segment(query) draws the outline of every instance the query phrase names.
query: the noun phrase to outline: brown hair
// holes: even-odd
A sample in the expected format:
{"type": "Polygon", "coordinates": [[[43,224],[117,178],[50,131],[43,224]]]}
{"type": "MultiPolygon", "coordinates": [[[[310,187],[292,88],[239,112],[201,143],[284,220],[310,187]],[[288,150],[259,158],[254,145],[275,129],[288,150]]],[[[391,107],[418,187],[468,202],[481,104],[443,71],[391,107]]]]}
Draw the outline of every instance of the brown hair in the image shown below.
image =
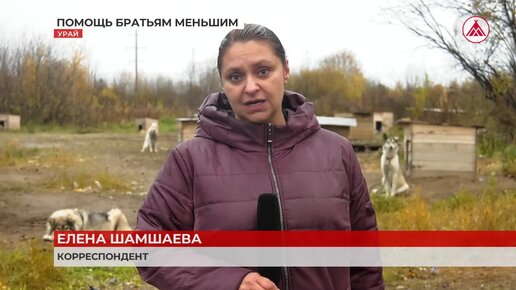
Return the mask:
{"type": "Polygon", "coordinates": [[[217,61],[217,66],[220,76],[222,65],[222,59],[225,53],[230,46],[235,42],[244,42],[254,40],[259,40],[264,41],[270,44],[273,49],[274,53],[279,57],[283,64],[286,64],[286,54],[283,46],[281,42],[274,32],[264,26],[255,24],[245,24],[243,29],[235,29],[229,32],[221,42],[219,47],[219,51],[217,61]]]}

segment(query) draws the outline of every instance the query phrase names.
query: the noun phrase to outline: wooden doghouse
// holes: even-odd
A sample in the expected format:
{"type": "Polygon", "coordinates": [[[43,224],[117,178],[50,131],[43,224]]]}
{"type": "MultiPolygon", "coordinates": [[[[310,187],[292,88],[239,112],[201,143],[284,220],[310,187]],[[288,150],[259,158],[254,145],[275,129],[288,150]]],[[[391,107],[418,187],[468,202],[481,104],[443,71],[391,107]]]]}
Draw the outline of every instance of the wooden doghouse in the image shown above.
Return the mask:
{"type": "Polygon", "coordinates": [[[0,114],[0,130],[19,130],[20,128],[20,117],[19,115],[7,114],[0,114]]]}
{"type": "Polygon", "coordinates": [[[348,138],[350,133],[350,128],[357,126],[357,121],[353,118],[335,117],[321,116],[317,116],[317,119],[322,128],[335,132],[343,137],[348,138]]]}
{"type": "Polygon", "coordinates": [[[353,112],[353,118],[355,118],[357,122],[357,126],[351,129],[349,139],[359,141],[371,141],[375,140],[375,128],[373,120],[373,114],[368,112],[353,112]]]}
{"type": "Polygon", "coordinates": [[[376,150],[380,148],[382,144],[382,135],[377,133],[375,129],[375,125],[373,117],[373,113],[367,112],[356,112],[352,113],[336,113],[335,116],[341,117],[354,118],[356,121],[356,126],[350,128],[349,136],[347,137],[357,151],[370,150],[376,150]]]}
{"type": "Polygon", "coordinates": [[[381,133],[388,133],[389,131],[392,127],[394,123],[394,117],[393,112],[374,112],[373,115],[374,129],[376,134],[381,133]]]}
{"type": "Polygon", "coordinates": [[[135,121],[137,128],[138,131],[140,132],[145,131],[149,128],[152,123],[157,123],[158,125],[158,120],[150,118],[137,118],[135,121]]]}
{"type": "Polygon", "coordinates": [[[477,161],[476,158],[476,131],[478,127],[454,126],[443,124],[433,124],[402,119],[396,122],[404,127],[404,138],[402,147],[405,153],[405,173],[409,176],[440,176],[457,175],[476,176],[477,161]]]}
{"type": "Polygon", "coordinates": [[[195,136],[196,131],[197,127],[197,118],[176,118],[177,130],[177,139],[178,143],[191,139],[195,136]]]}

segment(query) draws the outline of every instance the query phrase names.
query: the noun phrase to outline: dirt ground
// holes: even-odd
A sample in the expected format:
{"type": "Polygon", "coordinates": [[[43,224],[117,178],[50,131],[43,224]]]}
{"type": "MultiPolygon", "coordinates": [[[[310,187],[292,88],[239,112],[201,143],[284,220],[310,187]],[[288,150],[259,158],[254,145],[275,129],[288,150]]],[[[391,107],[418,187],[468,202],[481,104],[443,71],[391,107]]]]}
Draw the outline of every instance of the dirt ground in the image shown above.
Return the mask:
{"type": "Polygon", "coordinates": [[[0,167],[0,238],[5,243],[15,243],[20,240],[35,238],[39,238],[44,234],[46,218],[55,210],[66,208],[82,208],[93,211],[100,211],[116,207],[120,208],[126,214],[131,226],[135,226],[137,210],[141,205],[149,188],[166,158],[170,147],[174,144],[175,136],[161,135],[158,144],[160,148],[158,153],[140,152],[144,135],[136,134],[76,134],[0,134],[0,144],[9,142],[27,148],[38,148],[39,152],[25,163],[0,167]],[[99,171],[113,175],[127,185],[130,189],[122,192],[118,191],[97,189],[85,184],[74,189],[74,180],[65,181],[64,186],[57,189],[48,189],[44,182],[55,177],[56,172],[69,171],[71,177],[78,167],[83,171],[99,171]],[[51,151],[55,151],[55,156],[51,156],[51,151]]]}
{"type": "MultiPolygon", "coordinates": [[[[175,144],[176,136],[163,134],[159,138],[159,153],[139,152],[143,141],[143,134],[67,134],[47,133],[33,134],[0,132],[0,143],[28,149],[36,147],[37,152],[22,158],[14,164],[0,166],[0,242],[9,247],[21,241],[29,239],[40,239],[45,230],[46,217],[55,210],[65,208],[83,208],[94,211],[105,210],[114,207],[120,208],[127,216],[131,226],[135,226],[136,214],[144,199],[147,191],[168,155],[169,151],[175,144]],[[122,191],[100,189],[84,184],[73,185],[75,180],[65,180],[64,185],[59,188],[50,188],[44,183],[56,177],[58,171],[61,176],[73,178],[75,172],[80,170],[106,173],[116,179],[126,183],[128,189],[122,191]]],[[[498,186],[502,189],[516,189],[515,179],[501,177],[497,168],[490,165],[487,161],[479,160],[482,170],[476,178],[422,178],[408,180],[412,187],[422,189],[425,198],[435,199],[451,195],[464,188],[471,192],[482,192],[491,175],[496,176],[498,186]]],[[[478,282],[472,284],[472,289],[516,289],[516,270],[512,269],[497,270],[492,269],[482,275],[476,270],[466,271],[471,278],[478,282]],[[515,283],[511,285],[499,280],[507,276],[507,283],[515,283]],[[485,279],[491,275],[494,279],[485,279]]],[[[451,280],[465,275],[463,269],[444,269],[438,273],[427,274],[424,279],[428,284],[417,285],[409,282],[398,285],[391,285],[393,289],[461,289],[465,286],[442,278],[445,272],[451,280]]],[[[371,191],[379,188],[381,176],[379,169],[379,152],[366,152],[358,154],[365,176],[371,191]]],[[[425,271],[417,271],[421,275],[425,271]]]]}

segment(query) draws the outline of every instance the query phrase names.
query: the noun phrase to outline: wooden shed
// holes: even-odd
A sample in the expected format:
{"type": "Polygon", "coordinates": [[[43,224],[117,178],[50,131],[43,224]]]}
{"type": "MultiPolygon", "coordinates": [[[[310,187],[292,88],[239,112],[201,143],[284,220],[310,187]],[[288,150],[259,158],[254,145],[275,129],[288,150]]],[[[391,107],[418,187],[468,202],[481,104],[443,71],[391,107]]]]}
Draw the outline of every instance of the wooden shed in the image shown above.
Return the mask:
{"type": "Polygon", "coordinates": [[[354,119],[355,118],[357,122],[357,126],[351,129],[349,138],[350,140],[371,141],[375,139],[375,133],[373,119],[373,114],[368,112],[355,112],[352,114],[354,119]]]}
{"type": "Polygon", "coordinates": [[[197,118],[191,117],[193,118],[178,118],[176,119],[177,138],[178,143],[191,139],[194,137],[197,129],[197,118]]]}
{"type": "Polygon", "coordinates": [[[322,116],[317,116],[317,119],[322,128],[332,131],[348,139],[350,132],[350,128],[357,126],[357,122],[355,118],[334,117],[322,116]]]}
{"type": "Polygon", "coordinates": [[[367,112],[355,112],[353,113],[336,113],[335,116],[339,117],[343,117],[352,118],[356,120],[356,126],[350,128],[348,139],[352,144],[356,151],[370,150],[375,150],[379,149],[382,145],[382,135],[377,133],[375,129],[374,117],[373,113],[367,112]]]}
{"type": "Polygon", "coordinates": [[[0,130],[19,130],[20,128],[20,116],[11,114],[3,113],[5,114],[0,114],[0,130]]]}
{"type": "Polygon", "coordinates": [[[392,127],[394,123],[394,117],[393,112],[375,112],[373,113],[373,117],[374,127],[375,133],[388,133],[389,131],[392,127]]]}
{"type": "Polygon", "coordinates": [[[137,118],[135,121],[137,128],[139,132],[145,131],[149,128],[152,123],[157,123],[158,125],[158,120],[151,118],[137,118]]]}
{"type": "Polygon", "coordinates": [[[407,119],[403,119],[397,122],[404,127],[404,134],[403,149],[405,153],[405,173],[409,176],[415,177],[420,176],[440,176],[457,175],[476,176],[476,169],[477,165],[476,158],[476,127],[455,126],[443,124],[432,124],[428,123],[411,121],[407,119]]]}

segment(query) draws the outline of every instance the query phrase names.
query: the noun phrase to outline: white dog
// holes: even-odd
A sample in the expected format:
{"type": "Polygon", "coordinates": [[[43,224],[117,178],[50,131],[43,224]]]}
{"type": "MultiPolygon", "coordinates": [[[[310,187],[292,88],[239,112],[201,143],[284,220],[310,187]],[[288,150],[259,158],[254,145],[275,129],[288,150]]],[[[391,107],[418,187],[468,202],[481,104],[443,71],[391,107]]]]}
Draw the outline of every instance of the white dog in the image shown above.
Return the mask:
{"type": "Polygon", "coordinates": [[[389,137],[384,144],[382,148],[383,150],[381,158],[382,184],[386,192],[387,196],[394,196],[398,194],[409,190],[409,186],[406,182],[402,171],[400,167],[398,153],[399,148],[398,139],[395,137],[389,137]]]}
{"type": "Polygon", "coordinates": [[[143,146],[140,152],[144,152],[148,147],[150,152],[157,152],[157,146],[158,130],[157,123],[152,123],[146,132],[144,141],[143,146]]]}
{"type": "Polygon", "coordinates": [[[47,221],[47,229],[43,237],[43,240],[48,241],[53,241],[54,237],[53,234],[55,230],[131,230],[126,217],[120,209],[115,208],[105,212],[91,212],[81,209],[64,209],[53,212],[49,217],[47,221]]]}

